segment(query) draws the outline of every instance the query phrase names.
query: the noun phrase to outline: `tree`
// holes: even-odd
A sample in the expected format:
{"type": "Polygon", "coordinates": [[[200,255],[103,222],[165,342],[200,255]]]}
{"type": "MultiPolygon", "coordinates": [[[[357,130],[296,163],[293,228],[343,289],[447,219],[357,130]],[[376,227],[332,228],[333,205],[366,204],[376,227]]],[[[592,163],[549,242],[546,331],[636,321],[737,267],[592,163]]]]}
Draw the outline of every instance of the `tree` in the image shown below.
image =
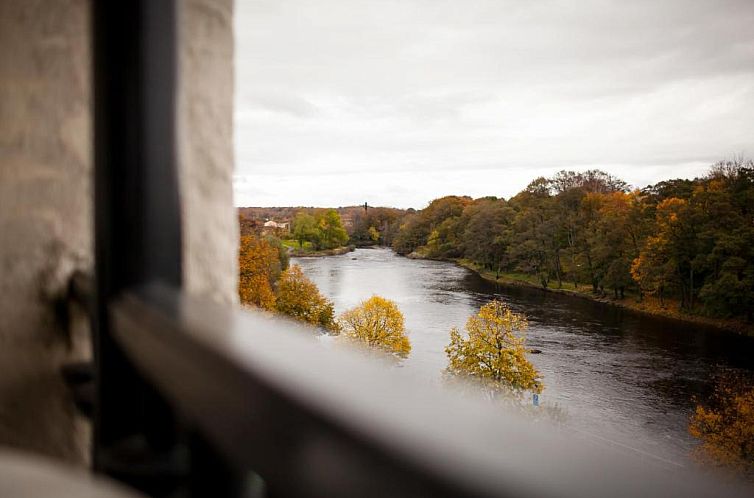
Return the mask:
{"type": "Polygon", "coordinates": [[[419,213],[408,213],[405,217],[400,225],[399,232],[395,237],[392,244],[392,248],[399,254],[405,255],[414,251],[418,248],[426,244],[429,234],[428,226],[422,219],[419,213]]]}
{"type": "Polygon", "coordinates": [[[484,198],[477,200],[466,208],[463,215],[464,220],[463,249],[466,257],[488,269],[496,271],[496,276],[499,277],[504,264],[507,260],[507,253],[512,237],[512,220],[515,212],[501,200],[484,198]]]}
{"type": "Polygon", "coordinates": [[[698,227],[699,239],[694,259],[696,280],[702,284],[699,295],[703,302],[703,310],[710,315],[727,317],[743,316],[751,323],[754,319],[754,208],[754,162],[736,159],[715,164],[701,187],[695,189],[690,200],[691,207],[696,214],[694,224],[698,227]]]}
{"type": "MultiPolygon", "coordinates": [[[[609,288],[617,300],[637,289],[639,301],[647,294],[657,296],[662,307],[672,306],[685,313],[703,313],[713,317],[754,320],[754,162],[739,157],[714,164],[706,176],[692,180],[670,180],[630,193],[625,182],[599,170],[580,172],[562,171],[550,178],[539,177],[509,201],[493,198],[472,200],[468,197],[448,196],[434,200],[420,212],[408,211],[397,224],[399,230],[392,239],[392,247],[400,254],[414,253],[423,257],[467,259],[488,270],[521,272],[533,277],[545,288],[570,280],[577,291],[582,283],[589,283],[594,294],[604,296],[609,288]]],[[[373,225],[364,224],[364,233],[373,225]]]]}
{"type": "Polygon", "coordinates": [[[350,229],[350,241],[355,245],[360,246],[380,244],[381,245],[391,245],[395,234],[398,231],[400,222],[405,214],[405,211],[393,208],[375,207],[370,207],[366,211],[363,206],[351,211],[351,215],[352,223],[350,229]]]}
{"type": "Polygon", "coordinates": [[[524,334],[527,327],[527,321],[523,316],[515,313],[505,304],[495,299],[481,307],[479,314],[469,317],[465,327],[466,335],[462,335],[455,327],[450,331],[450,343],[445,349],[449,364],[446,370],[449,375],[470,378],[481,383],[492,394],[508,392],[519,395],[525,391],[540,393],[544,387],[539,373],[526,357],[526,342],[524,334]]]}
{"type": "Polygon", "coordinates": [[[685,274],[684,268],[688,265],[688,258],[689,248],[686,242],[688,225],[686,216],[688,203],[685,199],[669,198],[659,203],[656,209],[656,215],[654,235],[648,237],[639,255],[633,262],[631,268],[632,277],[639,285],[643,292],[657,295],[662,306],[667,291],[672,291],[682,287],[682,279],[685,274]]]}
{"type": "Polygon", "coordinates": [[[299,246],[303,248],[305,242],[313,242],[318,239],[317,223],[315,218],[310,214],[300,210],[295,217],[292,225],[293,237],[299,242],[299,246]]]}
{"type": "Polygon", "coordinates": [[[282,269],[278,249],[270,244],[267,240],[258,238],[253,235],[245,235],[240,238],[239,261],[239,297],[242,304],[249,304],[270,310],[275,307],[275,295],[272,288],[282,269]]]}
{"type": "Polygon", "coordinates": [[[318,249],[330,249],[343,246],[348,242],[348,235],[342,224],[341,217],[335,209],[329,209],[318,214],[316,218],[317,222],[318,235],[318,239],[315,243],[318,249]]]}
{"type": "Polygon", "coordinates": [[[264,238],[270,245],[278,251],[279,269],[276,275],[273,275],[275,281],[280,277],[280,273],[285,270],[288,269],[290,261],[290,257],[287,249],[279,238],[271,235],[264,236],[264,238]]]}
{"type": "Polygon", "coordinates": [[[275,308],[280,312],[307,323],[324,328],[330,331],[336,331],[336,326],[333,303],[323,296],[313,282],[305,276],[299,265],[294,265],[281,274],[277,287],[275,308]]]}
{"type": "Polygon", "coordinates": [[[543,288],[547,288],[552,274],[559,278],[558,269],[560,265],[558,255],[556,239],[555,221],[557,212],[554,208],[554,200],[542,184],[542,178],[534,181],[527,189],[511,199],[510,203],[515,211],[512,234],[514,234],[508,252],[516,269],[523,272],[537,276],[543,288]]]}
{"type": "Polygon", "coordinates": [[[729,374],[718,379],[715,391],[707,403],[697,405],[689,424],[689,433],[700,441],[694,452],[694,456],[702,462],[731,469],[742,473],[754,479],[754,386],[749,379],[733,374],[729,374]]]}
{"type": "Polygon", "coordinates": [[[406,334],[403,315],[395,302],[375,295],[361,303],[356,307],[343,313],[338,320],[341,335],[352,340],[403,358],[407,357],[411,350],[411,344],[406,334]]]}

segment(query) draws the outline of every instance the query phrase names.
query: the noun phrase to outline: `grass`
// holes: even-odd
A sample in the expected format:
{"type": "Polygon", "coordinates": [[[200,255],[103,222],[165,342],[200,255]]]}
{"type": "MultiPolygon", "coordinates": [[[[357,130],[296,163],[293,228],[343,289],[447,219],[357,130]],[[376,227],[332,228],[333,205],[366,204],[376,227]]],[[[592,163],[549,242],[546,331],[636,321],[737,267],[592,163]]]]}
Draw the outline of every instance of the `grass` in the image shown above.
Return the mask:
{"type": "Polygon", "coordinates": [[[305,252],[309,252],[314,251],[313,245],[310,241],[305,241],[303,247],[300,246],[298,241],[293,239],[283,239],[282,243],[284,247],[299,251],[299,250],[303,250],[305,252]]]}
{"type": "MultiPolygon", "coordinates": [[[[574,288],[573,282],[563,281],[562,289],[557,287],[557,282],[550,281],[546,291],[571,295],[605,303],[642,313],[710,326],[723,329],[741,334],[754,336],[754,326],[743,321],[734,319],[714,318],[688,313],[681,309],[679,299],[667,299],[661,304],[658,298],[651,296],[646,296],[640,301],[635,293],[627,293],[623,299],[613,299],[611,291],[604,297],[593,294],[591,285],[579,284],[574,288]]],[[[456,261],[460,265],[477,273],[484,279],[502,284],[531,286],[542,289],[541,283],[536,276],[520,273],[502,273],[497,277],[495,272],[486,269],[466,259],[461,259],[456,261]]]]}
{"type": "MultiPolygon", "coordinates": [[[[466,259],[459,259],[457,263],[477,273],[485,279],[502,283],[511,284],[520,284],[542,288],[541,282],[537,276],[523,273],[510,272],[500,273],[499,278],[496,272],[486,269],[475,263],[466,259]]],[[[573,282],[563,281],[561,289],[557,287],[557,281],[550,280],[547,290],[558,291],[569,293],[592,296],[591,290],[591,286],[579,283],[575,288],[573,282]]]]}
{"type": "Polygon", "coordinates": [[[287,248],[291,256],[329,256],[343,254],[354,249],[350,246],[344,246],[331,249],[316,250],[311,242],[305,241],[303,247],[300,246],[298,241],[293,239],[285,239],[281,241],[283,246],[287,248]]]}

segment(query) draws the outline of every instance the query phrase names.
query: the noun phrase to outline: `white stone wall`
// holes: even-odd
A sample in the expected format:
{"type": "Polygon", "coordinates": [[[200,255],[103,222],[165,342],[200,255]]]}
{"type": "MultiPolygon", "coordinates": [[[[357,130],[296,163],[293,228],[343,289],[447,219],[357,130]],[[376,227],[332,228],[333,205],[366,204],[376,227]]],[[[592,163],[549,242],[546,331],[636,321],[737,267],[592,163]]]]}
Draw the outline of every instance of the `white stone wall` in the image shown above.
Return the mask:
{"type": "Polygon", "coordinates": [[[67,327],[55,318],[53,300],[64,293],[68,277],[75,267],[89,268],[92,254],[90,86],[87,1],[3,0],[0,4],[0,442],[82,462],[87,452],[87,427],[76,415],[59,373],[62,363],[88,355],[87,333],[82,327],[71,337],[67,327]]]}
{"type": "MultiPolygon", "coordinates": [[[[90,53],[88,0],[0,0],[0,444],[18,447],[85,464],[89,450],[89,427],[75,412],[58,370],[63,363],[89,356],[88,333],[81,317],[74,314],[75,326],[71,328],[57,318],[53,302],[63,294],[70,274],[77,268],[91,270],[93,247],[90,53]]],[[[227,303],[236,301],[236,268],[237,222],[232,200],[233,147],[232,138],[233,73],[232,0],[186,0],[182,2],[180,91],[179,100],[181,182],[184,223],[186,281],[189,290],[227,303]]]]}
{"type": "Polygon", "coordinates": [[[190,292],[211,297],[222,302],[237,303],[237,263],[238,221],[232,198],[233,148],[233,43],[233,0],[184,0],[183,4],[180,37],[182,50],[180,74],[181,78],[179,101],[181,184],[183,198],[184,260],[187,286],[190,292]]]}

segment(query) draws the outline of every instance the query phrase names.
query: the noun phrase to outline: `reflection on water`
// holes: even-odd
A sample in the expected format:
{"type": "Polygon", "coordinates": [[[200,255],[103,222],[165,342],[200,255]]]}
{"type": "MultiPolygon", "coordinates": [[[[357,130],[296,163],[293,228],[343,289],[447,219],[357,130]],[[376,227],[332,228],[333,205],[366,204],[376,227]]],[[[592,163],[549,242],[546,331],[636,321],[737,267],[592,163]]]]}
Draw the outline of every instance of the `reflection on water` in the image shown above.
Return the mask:
{"type": "Polygon", "coordinates": [[[361,249],[349,254],[326,258],[300,258],[295,261],[335,304],[338,313],[375,294],[396,301],[405,315],[406,327],[412,343],[412,353],[404,363],[404,369],[427,382],[439,382],[446,363],[444,350],[452,327],[463,328],[467,318],[495,296],[506,301],[514,311],[525,314],[529,318],[528,346],[543,352],[529,357],[544,377],[545,389],[540,400],[562,407],[568,414],[568,427],[587,437],[609,442],[628,452],[638,452],[669,466],[688,465],[690,450],[697,443],[688,431],[688,421],[694,410],[693,396],[702,399],[713,391],[713,376],[722,369],[737,371],[754,371],[754,340],[668,320],[645,316],[591,301],[543,292],[537,289],[513,287],[501,288],[452,263],[406,259],[384,249],[361,249]]]}

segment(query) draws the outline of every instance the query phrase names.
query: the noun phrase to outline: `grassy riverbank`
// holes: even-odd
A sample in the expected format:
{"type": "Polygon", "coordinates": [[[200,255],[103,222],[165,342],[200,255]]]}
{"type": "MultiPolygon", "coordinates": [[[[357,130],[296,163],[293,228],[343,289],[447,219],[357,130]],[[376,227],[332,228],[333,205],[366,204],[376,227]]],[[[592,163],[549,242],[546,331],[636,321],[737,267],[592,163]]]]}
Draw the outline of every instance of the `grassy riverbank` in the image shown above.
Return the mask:
{"type": "Polygon", "coordinates": [[[283,246],[287,248],[289,255],[293,257],[316,257],[333,256],[345,254],[354,250],[354,246],[343,246],[331,249],[321,250],[315,250],[311,242],[305,242],[302,248],[297,241],[290,239],[282,240],[283,246]]]}
{"type": "Polygon", "coordinates": [[[680,309],[680,303],[676,300],[665,299],[662,306],[657,298],[650,296],[645,296],[640,302],[636,295],[628,294],[622,299],[615,299],[609,296],[604,297],[593,294],[591,286],[580,284],[575,289],[573,283],[563,283],[563,288],[551,287],[543,288],[538,279],[530,275],[518,273],[501,273],[498,277],[495,272],[484,269],[469,260],[460,259],[453,261],[457,264],[473,271],[486,280],[503,285],[522,286],[537,288],[547,292],[563,294],[604,303],[642,313],[692,323],[714,327],[744,335],[754,336],[754,325],[740,320],[713,318],[688,314],[680,309]]]}

